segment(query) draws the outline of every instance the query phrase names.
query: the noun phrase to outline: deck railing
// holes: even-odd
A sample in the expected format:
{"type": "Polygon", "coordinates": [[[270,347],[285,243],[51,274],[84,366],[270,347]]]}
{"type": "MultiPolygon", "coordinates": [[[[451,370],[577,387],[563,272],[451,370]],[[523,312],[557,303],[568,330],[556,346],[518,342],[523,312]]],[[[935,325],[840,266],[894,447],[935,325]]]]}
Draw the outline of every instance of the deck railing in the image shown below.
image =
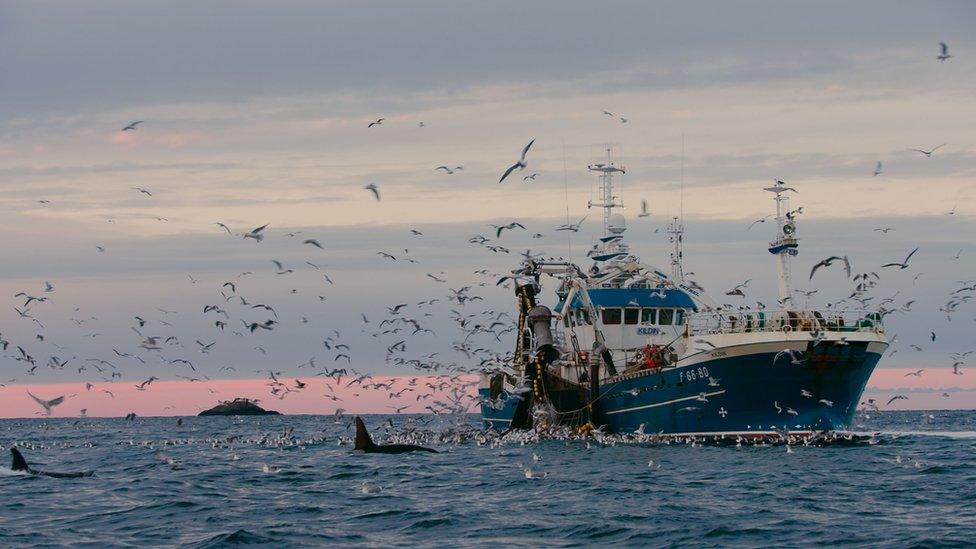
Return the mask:
{"type": "Polygon", "coordinates": [[[687,322],[692,334],[743,333],[754,332],[826,331],[833,332],[884,332],[882,316],[877,311],[850,310],[743,310],[741,311],[712,311],[695,313],[688,316],[687,322]]]}

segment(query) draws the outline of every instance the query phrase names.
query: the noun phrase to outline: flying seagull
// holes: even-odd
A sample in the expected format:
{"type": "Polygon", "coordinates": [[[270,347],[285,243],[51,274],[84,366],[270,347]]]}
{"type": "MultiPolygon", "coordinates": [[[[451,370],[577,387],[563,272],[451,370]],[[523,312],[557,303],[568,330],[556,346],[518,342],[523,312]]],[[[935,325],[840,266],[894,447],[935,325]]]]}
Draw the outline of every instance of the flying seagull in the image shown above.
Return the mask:
{"type": "Polygon", "coordinates": [[[228,234],[233,234],[229,227],[223,223],[220,222],[211,223],[222,228],[228,232],[228,234]]]}
{"type": "Polygon", "coordinates": [[[527,166],[526,157],[527,153],[534,142],[534,139],[523,148],[519,161],[518,161],[506,170],[499,180],[499,183],[503,182],[513,171],[517,169],[522,170],[527,166]]]}
{"type": "Polygon", "coordinates": [[[948,52],[948,45],[944,42],[939,42],[941,53],[937,58],[941,63],[952,57],[948,52]]]}
{"type": "Polygon", "coordinates": [[[894,395],[887,403],[887,405],[889,405],[893,402],[897,400],[908,400],[908,397],[903,395],[894,395]]]}
{"type": "Polygon", "coordinates": [[[559,227],[554,230],[558,231],[567,231],[578,232],[581,228],[582,224],[588,216],[586,216],[574,224],[566,224],[559,227]]]}
{"type": "Polygon", "coordinates": [[[28,394],[31,398],[45,409],[46,415],[51,415],[52,408],[64,402],[65,396],[63,395],[50,400],[46,400],[39,398],[28,391],[28,394]]]}
{"type": "Polygon", "coordinates": [[[825,259],[813,266],[808,279],[811,280],[817,270],[822,267],[830,266],[835,261],[843,261],[845,268],[845,272],[849,278],[851,275],[851,269],[849,260],[847,256],[842,257],[836,256],[832,256],[825,259]]]}
{"type": "Polygon", "coordinates": [[[131,123],[124,127],[121,131],[134,131],[136,130],[138,125],[144,122],[145,121],[140,120],[131,123]]]}
{"type": "Polygon", "coordinates": [[[946,142],[935,147],[928,151],[914,148],[909,150],[923,154],[927,157],[931,157],[934,152],[940,148],[946,145],[946,142]]]}
{"type": "Polygon", "coordinates": [[[261,242],[264,238],[263,230],[269,225],[267,224],[256,228],[243,235],[244,239],[251,238],[255,239],[257,242],[261,242]]]}
{"type": "Polygon", "coordinates": [[[648,205],[646,199],[641,199],[641,211],[638,215],[638,218],[642,218],[650,216],[652,214],[648,210],[648,205]]]}
{"type": "Polygon", "coordinates": [[[759,223],[765,223],[767,219],[769,219],[774,214],[770,214],[760,219],[756,220],[751,223],[747,229],[747,230],[751,230],[751,228],[755,225],[759,223]]]}
{"type": "Polygon", "coordinates": [[[372,192],[376,200],[376,201],[380,201],[380,195],[378,186],[372,183],[370,183],[363,188],[372,192]]]}
{"type": "Polygon", "coordinates": [[[877,176],[883,174],[882,163],[881,161],[877,161],[875,171],[874,169],[873,176],[877,176]]]}
{"type": "Polygon", "coordinates": [[[496,238],[500,238],[500,236],[503,230],[507,229],[511,230],[517,227],[524,229],[526,228],[521,224],[514,221],[510,223],[505,225],[492,225],[492,227],[496,228],[496,238]]]}
{"type": "Polygon", "coordinates": [[[909,268],[908,261],[919,249],[917,246],[905,259],[904,261],[900,263],[894,262],[882,265],[881,268],[897,266],[902,270],[909,268]]]}
{"type": "Polygon", "coordinates": [[[375,126],[381,125],[385,118],[380,118],[375,121],[370,123],[368,126],[368,128],[375,126]]]}

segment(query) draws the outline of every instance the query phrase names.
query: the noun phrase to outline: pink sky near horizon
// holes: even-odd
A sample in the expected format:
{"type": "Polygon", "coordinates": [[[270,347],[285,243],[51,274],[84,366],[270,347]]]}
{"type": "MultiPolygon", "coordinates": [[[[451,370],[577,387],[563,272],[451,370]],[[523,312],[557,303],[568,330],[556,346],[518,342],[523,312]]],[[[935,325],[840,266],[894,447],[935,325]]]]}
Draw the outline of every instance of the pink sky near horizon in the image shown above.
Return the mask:
{"type": "MultiPolygon", "coordinates": [[[[334,401],[326,396],[325,384],[338,385],[330,378],[308,377],[298,378],[308,385],[303,390],[294,390],[281,399],[270,393],[269,378],[222,380],[195,382],[182,380],[154,381],[145,391],[139,391],[133,382],[97,383],[88,391],[84,382],[47,384],[19,384],[0,387],[0,418],[43,417],[43,409],[29,398],[28,390],[37,397],[47,400],[66,394],[65,402],[54,408],[51,417],[77,417],[81,409],[87,409],[87,415],[93,417],[118,417],[133,412],[140,416],[189,416],[214,406],[221,401],[244,397],[258,400],[261,407],[287,414],[305,414],[330,415],[340,408],[349,413],[394,413],[394,407],[409,406],[401,413],[431,413],[425,408],[437,400],[442,400],[446,393],[437,391],[432,398],[417,400],[417,394],[431,392],[424,383],[444,381],[448,377],[428,376],[374,376],[368,383],[394,383],[394,391],[406,387],[410,379],[417,378],[416,391],[404,393],[403,397],[390,399],[386,391],[374,389],[364,390],[358,385],[348,389],[337,388],[335,394],[342,400],[334,401]],[[112,391],[113,397],[102,390],[112,391]]],[[[279,378],[290,390],[295,388],[295,378],[279,378]]],[[[476,382],[478,376],[462,376],[460,382],[476,382]]],[[[477,392],[473,383],[468,386],[469,393],[477,392]]],[[[351,378],[342,380],[343,385],[351,378]]]]}
{"type": "MultiPolygon", "coordinates": [[[[307,386],[304,390],[289,392],[283,400],[269,393],[268,379],[218,380],[195,382],[180,380],[153,382],[146,391],[138,391],[133,382],[97,383],[88,391],[83,383],[19,384],[0,387],[0,418],[40,417],[44,411],[26,395],[28,390],[40,398],[50,399],[67,394],[66,402],[54,408],[52,417],[77,417],[83,408],[92,417],[118,417],[133,412],[140,416],[179,416],[194,415],[225,400],[241,397],[258,399],[262,407],[286,414],[333,414],[340,407],[348,413],[394,413],[394,406],[408,406],[403,413],[427,413],[426,406],[441,397],[441,392],[430,399],[416,401],[417,392],[407,392],[402,397],[391,399],[386,391],[364,390],[357,386],[347,389],[337,389],[336,394],[341,400],[335,402],[325,396],[324,384],[329,378],[303,378],[307,386]],[[102,392],[103,388],[112,391],[114,397],[102,392]]],[[[954,375],[950,369],[928,369],[920,376],[907,375],[915,369],[883,368],[875,371],[868,385],[869,396],[885,401],[891,396],[904,393],[910,399],[897,401],[882,408],[894,410],[927,409],[976,409],[976,376],[954,375]]],[[[408,380],[416,377],[418,392],[430,391],[423,384],[445,379],[432,376],[376,376],[372,382],[381,383],[393,382],[397,389],[407,386],[408,380]]],[[[469,394],[475,393],[477,376],[461,376],[460,381],[470,383],[467,388],[469,394]]],[[[295,378],[281,378],[282,382],[292,389],[295,385],[295,378]]]]}

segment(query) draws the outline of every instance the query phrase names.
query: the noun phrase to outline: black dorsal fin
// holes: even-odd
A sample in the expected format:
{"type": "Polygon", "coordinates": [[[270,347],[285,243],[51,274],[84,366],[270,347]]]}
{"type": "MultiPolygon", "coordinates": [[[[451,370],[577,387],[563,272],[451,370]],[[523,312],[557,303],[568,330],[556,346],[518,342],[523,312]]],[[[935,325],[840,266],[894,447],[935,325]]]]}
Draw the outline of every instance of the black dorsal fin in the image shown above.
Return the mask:
{"type": "Polygon", "coordinates": [[[361,450],[366,451],[373,448],[375,446],[368,432],[362,419],[358,415],[355,419],[356,431],[355,450],[361,450]]]}
{"type": "Polygon", "coordinates": [[[17,448],[11,448],[12,458],[12,462],[11,469],[14,471],[29,471],[28,465],[25,459],[22,455],[17,448]]]}

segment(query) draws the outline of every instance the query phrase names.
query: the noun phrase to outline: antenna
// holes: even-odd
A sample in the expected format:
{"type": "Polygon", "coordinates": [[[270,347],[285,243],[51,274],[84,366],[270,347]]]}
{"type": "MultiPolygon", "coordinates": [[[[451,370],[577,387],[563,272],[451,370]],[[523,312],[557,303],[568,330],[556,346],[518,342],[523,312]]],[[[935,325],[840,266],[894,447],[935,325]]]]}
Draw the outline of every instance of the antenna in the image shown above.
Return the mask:
{"type": "Polygon", "coordinates": [[[588,169],[599,174],[600,201],[589,201],[588,208],[598,207],[603,209],[603,235],[600,240],[587,255],[597,262],[609,261],[623,257],[629,254],[629,246],[622,241],[623,234],[626,230],[626,224],[623,216],[611,214],[614,208],[623,207],[623,203],[614,195],[613,186],[613,175],[617,173],[626,174],[625,167],[618,167],[613,160],[612,149],[608,146],[606,150],[606,161],[588,165],[588,169]]]}
{"type": "Polygon", "coordinates": [[[685,178],[685,135],[682,131],[681,146],[680,178],[680,193],[679,214],[683,224],[683,202],[685,178]]]}
{"type": "Polygon", "coordinates": [[[613,160],[611,147],[606,147],[607,159],[605,163],[599,163],[591,164],[587,167],[590,171],[599,172],[600,190],[601,197],[599,202],[590,201],[587,208],[598,207],[603,208],[603,236],[606,237],[612,233],[610,219],[612,209],[618,207],[623,207],[623,203],[616,201],[617,197],[613,193],[613,183],[612,178],[614,173],[626,173],[624,168],[615,166],[613,160]]]}
{"type": "Polygon", "coordinates": [[[684,136],[682,132],[682,148],[681,158],[680,183],[679,216],[673,217],[672,222],[667,231],[670,236],[670,242],[674,245],[674,249],[671,254],[672,279],[677,282],[684,282],[683,263],[683,206],[684,184],[684,157],[685,153],[684,136]]]}
{"type": "MultiPolygon", "coordinates": [[[[563,138],[562,143],[563,177],[564,181],[565,204],[566,218],[566,223],[568,226],[571,222],[570,219],[569,206],[568,183],[565,142],[563,138]]],[[[567,257],[570,262],[572,262],[572,231],[565,231],[567,235],[568,256],[567,257]]]]}
{"type": "Polygon", "coordinates": [[[790,210],[789,197],[782,194],[793,189],[784,186],[782,181],[777,180],[774,186],[764,188],[764,190],[775,193],[776,213],[776,235],[769,245],[768,251],[778,257],[777,263],[779,279],[779,298],[784,308],[792,307],[792,295],[790,261],[791,257],[798,255],[798,241],[796,235],[795,213],[790,210]]]}

